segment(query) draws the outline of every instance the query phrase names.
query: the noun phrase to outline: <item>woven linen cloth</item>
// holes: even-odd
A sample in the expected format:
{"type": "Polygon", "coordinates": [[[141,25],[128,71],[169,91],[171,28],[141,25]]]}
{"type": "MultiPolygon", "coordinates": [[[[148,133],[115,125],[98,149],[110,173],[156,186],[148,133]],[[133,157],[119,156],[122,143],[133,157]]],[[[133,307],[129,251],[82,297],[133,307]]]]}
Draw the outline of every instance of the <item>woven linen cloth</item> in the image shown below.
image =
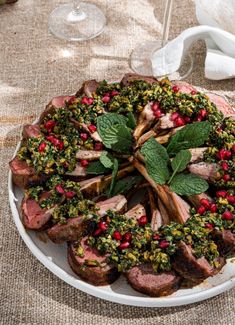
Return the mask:
{"type": "MultiPolygon", "coordinates": [[[[23,124],[34,120],[53,96],[74,93],[84,80],[91,78],[117,80],[126,72],[130,72],[129,59],[132,49],[143,40],[153,40],[160,35],[163,9],[163,2],[159,0],[99,0],[95,1],[107,15],[107,28],[98,38],[81,43],[71,43],[55,39],[48,31],[48,16],[53,8],[66,1],[46,0],[19,0],[16,4],[0,6],[0,144],[1,148],[0,177],[1,194],[0,241],[0,325],[21,324],[71,325],[76,324],[114,324],[183,325],[205,324],[222,325],[235,324],[235,288],[211,299],[191,305],[171,308],[141,308],[126,306],[105,301],[88,295],[70,286],[55,276],[42,265],[30,252],[19,235],[13,221],[8,201],[7,179],[8,175],[8,163],[20,138],[23,124]]],[[[190,83],[227,96],[234,102],[234,80],[215,82],[204,79],[203,70],[205,48],[203,43],[197,43],[191,51],[195,59],[195,69],[188,79],[190,83]]],[[[174,37],[186,28],[197,24],[194,12],[194,3],[190,0],[175,0],[170,38],[174,37]]]]}

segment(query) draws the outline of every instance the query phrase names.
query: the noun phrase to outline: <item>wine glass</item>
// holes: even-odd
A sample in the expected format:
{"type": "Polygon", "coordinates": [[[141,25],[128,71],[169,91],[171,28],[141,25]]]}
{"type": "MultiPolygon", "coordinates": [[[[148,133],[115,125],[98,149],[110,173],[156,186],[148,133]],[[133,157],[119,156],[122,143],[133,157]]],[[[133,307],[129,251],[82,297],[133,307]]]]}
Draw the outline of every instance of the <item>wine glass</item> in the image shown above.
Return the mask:
{"type": "Polygon", "coordinates": [[[64,39],[71,41],[82,41],[86,40],[91,39],[99,35],[103,30],[106,24],[106,18],[102,11],[95,5],[91,3],[85,2],[81,2],[81,0],[74,0],[70,3],[61,5],[54,9],[50,15],[49,20],[49,29],[52,34],[59,38],[64,39]]]}
{"type": "MultiPolygon", "coordinates": [[[[153,72],[152,62],[151,60],[154,53],[163,48],[167,44],[168,40],[172,14],[173,0],[166,0],[163,22],[163,31],[161,39],[153,41],[149,41],[143,42],[135,49],[133,51],[131,55],[130,63],[132,70],[141,75],[153,75],[156,77],[162,77],[162,71],[165,64],[166,66],[164,54],[162,57],[161,72],[153,72]]],[[[182,62],[179,70],[169,75],[167,75],[169,79],[176,79],[180,80],[185,78],[192,72],[193,66],[193,59],[190,54],[186,54],[182,62]]]]}

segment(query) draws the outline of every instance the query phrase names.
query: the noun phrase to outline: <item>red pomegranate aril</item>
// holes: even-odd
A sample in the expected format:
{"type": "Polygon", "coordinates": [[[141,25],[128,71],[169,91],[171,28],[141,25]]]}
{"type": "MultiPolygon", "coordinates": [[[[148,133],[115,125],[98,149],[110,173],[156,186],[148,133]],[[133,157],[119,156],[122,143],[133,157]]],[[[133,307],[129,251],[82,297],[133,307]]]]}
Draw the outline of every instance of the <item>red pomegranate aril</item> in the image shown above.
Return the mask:
{"type": "Polygon", "coordinates": [[[143,226],[147,224],[148,222],[148,220],[146,215],[141,216],[138,220],[138,222],[139,226],[143,226]]]}
{"type": "Polygon", "coordinates": [[[53,120],[47,120],[49,121],[45,122],[44,126],[45,128],[48,132],[52,132],[52,131],[54,128],[56,124],[57,123],[53,120]]]}
{"type": "Polygon", "coordinates": [[[55,188],[56,190],[59,194],[64,194],[65,191],[64,190],[61,184],[58,184],[58,186],[57,184],[55,188]]]}
{"type": "Polygon", "coordinates": [[[112,98],[113,97],[119,95],[119,91],[115,90],[114,89],[111,93],[112,98]]]}
{"type": "Polygon", "coordinates": [[[229,166],[227,162],[222,162],[221,164],[221,168],[225,171],[229,170],[229,166]]]}
{"type": "Polygon", "coordinates": [[[235,154],[235,144],[234,144],[231,149],[232,153],[235,154]]]}
{"type": "Polygon", "coordinates": [[[94,144],[94,149],[95,151],[99,151],[103,150],[103,144],[100,142],[98,142],[94,144]]]}
{"type": "Polygon", "coordinates": [[[222,219],[229,220],[233,220],[234,217],[232,212],[230,211],[225,211],[222,215],[222,219]]]}
{"type": "Polygon", "coordinates": [[[160,235],[156,234],[153,234],[152,238],[154,239],[152,240],[159,240],[160,239],[160,235]]]}
{"type": "Polygon", "coordinates": [[[159,109],[159,104],[157,103],[153,103],[151,106],[152,111],[155,111],[159,109]]]}
{"type": "Polygon", "coordinates": [[[103,103],[109,103],[110,101],[110,97],[106,95],[106,97],[105,95],[102,99],[103,103]]]}
{"type": "Polygon", "coordinates": [[[191,95],[196,95],[197,93],[197,91],[193,90],[191,91],[191,95]]]}
{"type": "Polygon", "coordinates": [[[217,158],[221,160],[229,160],[231,158],[232,154],[229,150],[224,149],[220,149],[218,153],[217,154],[217,158]]]}
{"type": "Polygon", "coordinates": [[[226,182],[230,181],[231,180],[231,176],[228,174],[224,174],[223,176],[223,180],[226,182]]]}
{"type": "Polygon", "coordinates": [[[177,112],[173,112],[171,115],[171,120],[174,121],[179,117],[179,113],[177,112]]]}
{"type": "Polygon", "coordinates": [[[104,221],[100,221],[98,224],[98,228],[102,230],[103,231],[107,230],[108,228],[107,222],[106,224],[104,221]]]}
{"type": "Polygon", "coordinates": [[[117,247],[122,250],[126,249],[130,247],[130,242],[126,241],[127,242],[123,242],[117,247]]]}
{"type": "Polygon", "coordinates": [[[88,105],[92,105],[94,101],[94,99],[92,98],[88,98],[87,101],[88,105]]]}
{"type": "Polygon", "coordinates": [[[38,150],[41,154],[42,151],[43,153],[45,149],[47,144],[44,142],[43,142],[39,145],[38,150]]]}
{"type": "Polygon", "coordinates": [[[197,212],[198,214],[202,215],[206,212],[206,208],[202,205],[198,207],[197,212]]]}
{"type": "Polygon", "coordinates": [[[57,146],[57,147],[59,150],[63,150],[64,146],[64,143],[61,141],[60,140],[57,146]]]}
{"type": "Polygon", "coordinates": [[[207,114],[207,111],[204,109],[200,109],[199,113],[202,118],[205,118],[207,114]]]}
{"type": "Polygon", "coordinates": [[[90,163],[86,160],[81,160],[80,163],[82,167],[87,167],[89,164],[90,163]]]}
{"type": "Polygon", "coordinates": [[[66,199],[67,198],[71,199],[72,198],[77,194],[73,191],[69,191],[65,192],[66,199]]]}
{"type": "Polygon", "coordinates": [[[82,104],[89,105],[89,98],[87,97],[83,97],[81,101],[82,104]]]}
{"type": "Polygon", "coordinates": [[[200,200],[201,205],[205,207],[206,209],[210,209],[209,208],[211,204],[209,200],[204,198],[200,200]]]}
{"type": "Polygon", "coordinates": [[[132,239],[132,234],[129,232],[128,232],[124,234],[123,237],[123,241],[126,242],[124,241],[130,242],[132,239]]]}
{"type": "Polygon", "coordinates": [[[118,231],[114,231],[113,235],[112,235],[114,239],[118,240],[122,240],[122,236],[120,232],[118,231]]]}
{"type": "Polygon", "coordinates": [[[191,118],[189,116],[185,116],[184,119],[184,120],[186,123],[190,123],[191,122],[191,118]]]}
{"type": "Polygon", "coordinates": [[[210,223],[206,223],[205,226],[207,228],[212,230],[213,228],[214,230],[214,225],[210,223]]]}
{"type": "Polygon", "coordinates": [[[71,96],[71,98],[67,101],[68,105],[69,105],[73,104],[76,98],[75,96],[71,96]]]}
{"type": "Polygon", "coordinates": [[[160,118],[162,115],[162,111],[159,109],[157,109],[157,110],[153,112],[153,113],[156,118],[160,118]]]}
{"type": "Polygon", "coordinates": [[[230,205],[231,203],[232,205],[235,204],[235,196],[234,195],[230,195],[230,194],[226,196],[226,198],[230,205]]]}
{"type": "Polygon", "coordinates": [[[196,119],[196,121],[201,122],[203,120],[202,116],[198,116],[196,119]]]}
{"type": "Polygon", "coordinates": [[[97,229],[95,230],[93,235],[96,237],[100,235],[102,232],[102,230],[101,229],[97,229]]]}
{"type": "Polygon", "coordinates": [[[219,190],[221,191],[217,191],[216,194],[216,195],[219,199],[220,197],[225,198],[227,194],[227,191],[223,190],[219,190]]]}
{"type": "Polygon", "coordinates": [[[178,127],[185,125],[185,123],[184,118],[179,116],[180,117],[177,117],[174,121],[175,125],[178,127]]]}
{"type": "Polygon", "coordinates": [[[175,84],[172,88],[173,92],[177,93],[178,91],[179,93],[179,87],[176,85],[175,84]]]}
{"type": "Polygon", "coordinates": [[[168,247],[169,246],[169,242],[165,240],[163,240],[159,243],[159,247],[162,249],[164,249],[168,247]]]}
{"type": "Polygon", "coordinates": [[[88,126],[89,131],[92,133],[94,133],[97,129],[98,128],[94,125],[92,124],[88,126]]]}
{"type": "Polygon", "coordinates": [[[53,143],[56,138],[52,135],[47,136],[46,138],[49,142],[53,143]]]}
{"type": "Polygon", "coordinates": [[[211,211],[209,212],[215,213],[217,210],[217,206],[214,202],[213,205],[212,203],[209,210],[211,211]]]}
{"type": "Polygon", "coordinates": [[[88,138],[89,137],[87,133],[82,133],[81,132],[80,137],[82,141],[86,141],[88,138]]]}

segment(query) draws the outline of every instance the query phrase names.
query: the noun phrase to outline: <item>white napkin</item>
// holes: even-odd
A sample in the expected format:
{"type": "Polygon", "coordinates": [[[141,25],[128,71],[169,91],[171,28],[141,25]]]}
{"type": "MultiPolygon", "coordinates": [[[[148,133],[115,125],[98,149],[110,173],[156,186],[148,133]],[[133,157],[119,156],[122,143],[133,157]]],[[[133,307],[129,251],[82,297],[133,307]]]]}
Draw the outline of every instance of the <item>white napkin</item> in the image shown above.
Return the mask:
{"type": "Polygon", "coordinates": [[[190,28],[184,31],[177,37],[171,41],[163,48],[154,52],[151,62],[152,62],[153,74],[157,76],[162,75],[171,74],[179,69],[185,55],[192,43],[198,40],[206,40],[207,46],[207,52],[205,64],[205,74],[206,78],[216,80],[226,79],[235,77],[235,37],[234,35],[219,28],[203,25],[205,26],[198,26],[190,28]]]}

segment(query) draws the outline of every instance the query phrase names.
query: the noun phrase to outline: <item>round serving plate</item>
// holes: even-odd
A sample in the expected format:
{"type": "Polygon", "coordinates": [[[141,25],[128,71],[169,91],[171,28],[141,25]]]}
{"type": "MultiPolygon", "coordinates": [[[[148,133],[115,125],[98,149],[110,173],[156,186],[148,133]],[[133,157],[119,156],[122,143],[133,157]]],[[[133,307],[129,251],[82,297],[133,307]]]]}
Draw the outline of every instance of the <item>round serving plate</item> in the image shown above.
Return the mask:
{"type": "MultiPolygon", "coordinates": [[[[147,296],[136,291],[130,287],[123,275],[111,285],[105,286],[94,286],[80,279],[71,269],[67,261],[67,244],[55,244],[51,242],[45,233],[26,230],[21,220],[21,216],[20,207],[24,192],[13,184],[11,170],[8,178],[8,188],[10,205],[14,221],[21,237],[34,256],[48,269],[63,281],[76,288],[86,293],[99,298],[113,302],[128,305],[144,307],[166,307],[186,305],[208,299],[234,287],[235,287],[235,258],[228,259],[226,264],[220,272],[215,276],[207,279],[199,285],[192,288],[185,289],[181,289],[169,296],[156,298],[147,296]]],[[[13,157],[15,156],[20,147],[20,143],[18,143],[13,157]]]]}

